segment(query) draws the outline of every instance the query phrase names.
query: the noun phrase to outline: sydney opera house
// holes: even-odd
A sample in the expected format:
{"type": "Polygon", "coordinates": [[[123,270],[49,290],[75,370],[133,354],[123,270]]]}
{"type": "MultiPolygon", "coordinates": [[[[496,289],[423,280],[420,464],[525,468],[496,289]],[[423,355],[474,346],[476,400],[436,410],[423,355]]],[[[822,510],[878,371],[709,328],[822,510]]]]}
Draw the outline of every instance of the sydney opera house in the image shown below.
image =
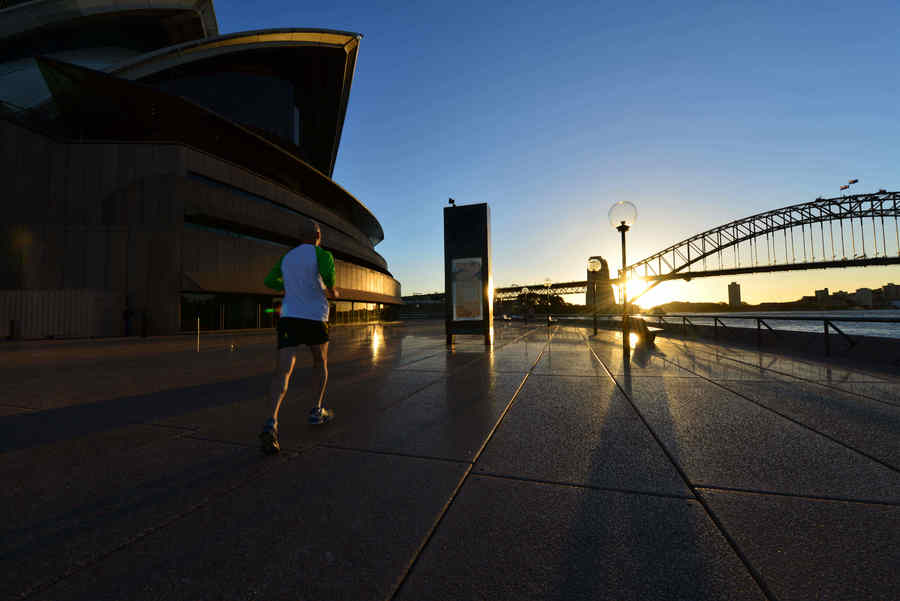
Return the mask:
{"type": "Polygon", "coordinates": [[[342,31],[290,28],[220,34],[211,0],[0,0],[0,207],[0,335],[28,338],[79,336],[163,335],[195,330],[271,328],[277,295],[262,284],[268,270],[297,242],[301,224],[308,218],[321,224],[323,246],[335,255],[340,300],[332,308],[334,322],[377,320],[402,302],[399,285],[374,247],[385,237],[380,223],[364,204],[332,179],[351,88],[361,35],[342,31]]]}

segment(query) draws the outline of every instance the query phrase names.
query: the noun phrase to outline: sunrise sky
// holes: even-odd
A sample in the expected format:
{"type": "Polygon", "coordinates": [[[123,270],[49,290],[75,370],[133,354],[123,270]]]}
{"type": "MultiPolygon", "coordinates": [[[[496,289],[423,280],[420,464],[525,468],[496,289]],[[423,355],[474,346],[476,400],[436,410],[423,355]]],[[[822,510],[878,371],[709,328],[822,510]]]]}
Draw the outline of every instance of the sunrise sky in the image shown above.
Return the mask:
{"type": "MultiPolygon", "coordinates": [[[[893,2],[618,3],[354,2],[302,3],[280,0],[251,3],[216,0],[221,33],[276,27],[318,27],[353,31],[364,34],[334,178],[372,210],[383,226],[386,240],[377,247],[406,294],[443,290],[442,210],[451,195],[459,204],[486,202],[491,206],[495,285],[585,279],[587,257],[602,254],[614,270],[620,266],[618,234],[607,224],[606,211],[619,199],[635,203],[640,215],[628,238],[629,264],[700,231],[758,212],[839,194],[839,185],[858,177],[857,192],[900,189],[898,84],[900,4],[893,2]]],[[[709,279],[660,285],[645,304],[674,300],[726,300],[729,281],[740,282],[744,301],[791,300],[825,286],[833,290],[900,282],[900,266],[709,279]]]]}

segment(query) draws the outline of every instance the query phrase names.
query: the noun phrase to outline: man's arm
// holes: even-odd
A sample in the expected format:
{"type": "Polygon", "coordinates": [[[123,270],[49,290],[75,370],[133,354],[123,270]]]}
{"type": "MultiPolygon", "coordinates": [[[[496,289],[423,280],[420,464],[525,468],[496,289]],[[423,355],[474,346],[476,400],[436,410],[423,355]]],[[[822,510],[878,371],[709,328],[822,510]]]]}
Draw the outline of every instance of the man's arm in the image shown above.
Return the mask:
{"type": "Polygon", "coordinates": [[[329,298],[335,299],[339,297],[338,292],[334,289],[335,281],[335,268],[333,256],[331,253],[316,245],[317,262],[319,273],[326,288],[329,298]]]}
{"type": "Polygon", "coordinates": [[[264,284],[267,287],[279,291],[284,291],[283,274],[281,268],[282,257],[274,267],[270,271],[265,279],[264,284]]]}

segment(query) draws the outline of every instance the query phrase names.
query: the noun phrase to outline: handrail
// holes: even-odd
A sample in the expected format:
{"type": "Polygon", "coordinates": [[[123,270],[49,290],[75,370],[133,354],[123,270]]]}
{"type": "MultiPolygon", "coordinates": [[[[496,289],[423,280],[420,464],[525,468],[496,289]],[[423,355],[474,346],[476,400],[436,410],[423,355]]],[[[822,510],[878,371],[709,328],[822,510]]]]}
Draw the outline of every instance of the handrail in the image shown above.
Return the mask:
{"type": "MultiPolygon", "coordinates": [[[[665,318],[680,318],[682,335],[686,334],[687,324],[696,330],[697,326],[690,320],[703,319],[712,320],[713,336],[718,339],[718,330],[720,326],[724,329],[727,325],[721,320],[732,319],[739,319],[755,321],[757,346],[762,346],[762,328],[764,327],[774,334],[776,340],[781,340],[785,330],[777,331],[766,322],[771,321],[798,321],[823,322],[824,345],[825,355],[830,357],[831,353],[830,331],[834,329],[847,343],[847,349],[853,348],[858,342],[835,325],[835,322],[850,323],[900,323],[900,318],[881,318],[846,316],[836,316],[825,314],[818,316],[794,316],[784,315],[776,316],[760,314],[707,314],[697,313],[691,314],[667,313],[665,314],[636,314],[628,317],[637,318],[655,319],[658,325],[675,325],[670,322],[666,322],[665,318]]],[[[607,322],[621,320],[621,314],[597,314],[597,318],[606,318],[607,322]]]]}
{"type": "MultiPolygon", "coordinates": [[[[633,317],[655,318],[662,317],[688,317],[694,319],[702,318],[723,320],[724,319],[744,319],[753,320],[757,319],[791,321],[819,321],[828,320],[834,322],[886,323],[900,323],[900,318],[878,318],[843,316],[836,317],[831,315],[814,316],[775,316],[763,314],[724,314],[720,313],[712,314],[697,313],[685,314],[666,313],[661,315],[653,314],[634,314],[633,317]]],[[[598,314],[598,317],[607,316],[616,316],[620,314],[598,314]]]]}

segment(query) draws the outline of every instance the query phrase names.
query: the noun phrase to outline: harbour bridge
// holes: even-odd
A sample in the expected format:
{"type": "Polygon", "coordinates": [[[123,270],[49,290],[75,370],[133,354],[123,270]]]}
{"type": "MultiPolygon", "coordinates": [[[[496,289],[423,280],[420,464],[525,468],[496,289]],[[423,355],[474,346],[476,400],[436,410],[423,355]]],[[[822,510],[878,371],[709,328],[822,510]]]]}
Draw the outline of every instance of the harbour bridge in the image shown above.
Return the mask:
{"type": "MultiPolygon", "coordinates": [[[[822,198],[761,213],[725,224],[694,235],[658,252],[619,271],[619,277],[607,283],[621,286],[623,276],[630,280],[649,282],[648,290],[659,283],[668,280],[770,272],[900,264],[900,192],[879,191],[875,193],[822,198]]],[[[516,298],[525,287],[534,292],[544,291],[559,295],[585,293],[588,282],[584,280],[563,283],[519,285],[495,289],[495,298],[502,300],[516,298]]]]}

